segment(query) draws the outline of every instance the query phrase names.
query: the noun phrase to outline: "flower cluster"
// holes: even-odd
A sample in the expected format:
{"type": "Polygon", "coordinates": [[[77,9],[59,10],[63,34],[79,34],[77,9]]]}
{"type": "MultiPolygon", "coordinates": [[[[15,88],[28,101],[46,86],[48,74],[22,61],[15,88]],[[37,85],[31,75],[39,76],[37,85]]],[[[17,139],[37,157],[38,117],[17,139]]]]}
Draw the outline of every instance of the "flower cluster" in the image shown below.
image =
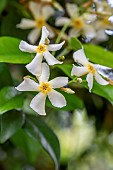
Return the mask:
{"type": "Polygon", "coordinates": [[[32,63],[27,64],[26,67],[29,71],[31,73],[36,76],[36,80],[35,81],[31,78],[25,77],[23,82],[15,88],[20,91],[34,91],[39,92],[32,100],[30,104],[30,107],[39,114],[42,115],[46,115],[45,110],[45,105],[46,95],[49,98],[53,106],[61,108],[62,107],[66,106],[66,101],[63,95],[55,90],[53,89],[57,88],[61,88],[67,85],[68,83],[68,77],[57,77],[52,80],[48,81],[50,73],[50,70],[48,65],[44,62],[42,62],[43,58],[44,57],[49,65],[60,64],[62,64],[63,63],[59,61],[48,51],[54,51],[58,50],[63,46],[64,42],[63,42],[59,44],[49,44],[49,38],[48,40],[49,33],[45,26],[43,26],[42,29],[42,34],[41,39],[38,46],[30,45],[26,42],[25,41],[21,41],[19,46],[20,50],[24,51],[25,52],[36,53],[36,54],[35,58],[30,62],[32,63]]]}
{"type": "MultiPolygon", "coordinates": [[[[53,106],[61,108],[62,107],[66,106],[66,101],[63,95],[55,90],[53,89],[60,88],[62,91],[73,94],[75,92],[69,88],[65,88],[65,87],[68,83],[68,77],[57,77],[52,80],[49,81],[50,72],[49,65],[61,64],[63,63],[59,61],[48,51],[55,51],[61,49],[61,48],[65,42],[65,41],[59,44],[50,44],[49,38],[48,40],[49,33],[45,26],[43,26],[42,29],[42,34],[41,39],[38,46],[28,44],[27,42],[23,41],[21,41],[19,47],[21,51],[32,53],[36,53],[36,55],[32,61],[28,64],[26,66],[29,72],[33,74],[36,78],[35,80],[31,77],[24,77],[24,81],[19,85],[16,88],[17,90],[22,91],[34,91],[39,92],[32,100],[30,104],[30,107],[39,114],[42,115],[46,115],[45,108],[45,102],[47,95],[53,106]],[[47,63],[43,62],[44,57],[47,63]]],[[[100,70],[100,66],[97,64],[93,64],[88,61],[84,53],[83,49],[79,49],[81,50],[76,51],[73,56],[75,62],[76,62],[81,65],[79,66],[75,66],[74,64],[71,73],[71,75],[77,76],[79,77],[83,75],[87,74],[86,81],[88,82],[89,92],[91,92],[93,85],[93,76],[97,82],[102,85],[106,85],[109,84],[108,82],[99,75],[100,70]]]]}
{"type": "Polygon", "coordinates": [[[26,29],[32,29],[28,35],[28,39],[30,43],[35,44],[39,38],[42,27],[42,26],[46,26],[50,33],[48,37],[52,38],[57,34],[59,34],[59,27],[61,27],[67,25],[68,28],[69,26],[68,32],[66,29],[66,33],[61,36],[66,39],[68,37],[66,36],[73,37],[78,37],[81,35],[89,41],[92,41],[93,43],[97,43],[108,40],[108,35],[112,35],[113,34],[112,29],[113,31],[113,12],[112,7],[109,2],[103,1],[93,0],[89,2],[91,3],[86,3],[82,5],[83,10],[81,12],[81,8],[74,3],[67,3],[66,5],[66,9],[64,9],[55,1],[42,0],[38,1],[29,1],[28,5],[29,11],[30,11],[32,15],[32,19],[30,18],[22,18],[19,24],[17,24],[17,28],[26,29]],[[55,7],[56,8],[64,13],[64,16],[62,17],[59,12],[58,16],[56,13],[55,7]],[[55,18],[55,25],[53,24],[48,24],[48,21],[51,16],[53,20],[53,22],[55,18]]]}

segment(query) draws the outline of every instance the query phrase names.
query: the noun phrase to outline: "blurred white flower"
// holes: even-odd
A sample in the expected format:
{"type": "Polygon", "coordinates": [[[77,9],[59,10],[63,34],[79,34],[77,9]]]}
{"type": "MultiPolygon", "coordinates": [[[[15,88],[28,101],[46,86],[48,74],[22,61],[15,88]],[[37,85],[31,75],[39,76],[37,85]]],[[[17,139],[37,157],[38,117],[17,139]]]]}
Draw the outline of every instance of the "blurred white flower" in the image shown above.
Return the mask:
{"type": "Polygon", "coordinates": [[[47,20],[48,20],[50,16],[54,15],[54,9],[50,6],[49,5],[43,6],[40,4],[30,1],[29,4],[29,8],[33,16],[34,20],[25,18],[21,19],[21,21],[18,25],[17,23],[17,28],[26,29],[32,29],[28,35],[28,39],[30,43],[34,44],[37,40],[39,38],[42,27],[42,26],[46,26],[50,33],[49,37],[52,38],[53,38],[55,34],[54,33],[53,31],[47,22],[47,20]]]}
{"type": "Polygon", "coordinates": [[[105,85],[109,84],[108,81],[107,81],[100,76],[98,72],[98,64],[92,64],[90,61],[89,63],[86,57],[83,49],[81,49],[79,50],[78,51],[74,53],[73,57],[75,62],[76,62],[82,65],[83,66],[75,66],[74,64],[71,72],[72,77],[73,75],[78,76],[82,76],[86,74],[87,74],[86,79],[87,83],[88,82],[89,91],[90,93],[93,86],[93,79],[94,77],[96,81],[101,85],[105,85]]]}
{"type": "Polygon", "coordinates": [[[38,46],[28,44],[27,42],[23,41],[21,41],[19,47],[21,51],[32,53],[36,53],[36,55],[34,59],[28,64],[27,63],[26,67],[30,73],[31,72],[34,75],[39,76],[41,74],[41,70],[43,57],[44,57],[49,65],[60,64],[61,64],[63,63],[59,61],[48,51],[55,51],[61,49],[61,48],[65,42],[64,40],[62,43],[58,44],[49,44],[49,42],[48,37],[49,33],[45,26],[43,26],[42,29],[42,34],[41,39],[38,46]]]}
{"type": "Polygon", "coordinates": [[[113,30],[113,25],[112,18],[110,17],[102,17],[102,18],[97,20],[97,21],[94,22],[94,27],[96,32],[96,36],[94,38],[95,43],[96,42],[100,42],[108,40],[109,36],[108,38],[108,35],[107,35],[105,30],[109,29],[107,30],[113,30]]]}
{"type": "Polygon", "coordinates": [[[71,27],[72,27],[69,32],[69,34],[71,37],[75,36],[79,36],[81,34],[85,35],[88,38],[93,39],[91,38],[95,37],[95,31],[93,27],[90,23],[94,21],[96,19],[96,15],[95,14],[91,14],[85,13],[84,15],[80,15],[79,13],[79,9],[76,4],[73,4],[67,3],[66,6],[67,11],[70,17],[71,18],[64,17],[60,17],[56,19],[56,26],[62,26],[67,23],[71,27]]]}
{"type": "Polygon", "coordinates": [[[34,91],[39,92],[32,100],[30,104],[30,107],[36,112],[40,115],[46,115],[45,108],[45,104],[46,99],[47,95],[48,97],[51,102],[53,106],[60,108],[66,106],[66,101],[63,95],[55,90],[53,89],[58,88],[60,88],[66,85],[67,85],[68,81],[68,77],[57,77],[49,81],[48,81],[50,73],[49,66],[45,63],[43,63],[42,66],[42,72],[40,76],[38,77],[37,78],[39,82],[39,83],[29,78],[25,77],[23,82],[15,88],[20,91],[34,91]]]}

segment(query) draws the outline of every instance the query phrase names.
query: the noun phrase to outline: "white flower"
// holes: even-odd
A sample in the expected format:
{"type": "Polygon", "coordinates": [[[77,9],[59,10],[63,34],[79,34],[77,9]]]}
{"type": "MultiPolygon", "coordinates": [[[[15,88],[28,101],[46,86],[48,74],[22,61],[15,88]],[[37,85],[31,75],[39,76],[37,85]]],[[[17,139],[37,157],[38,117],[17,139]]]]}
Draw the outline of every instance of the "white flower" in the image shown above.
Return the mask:
{"type": "Polygon", "coordinates": [[[32,63],[27,64],[26,67],[29,71],[30,72],[34,75],[39,76],[41,73],[41,66],[42,68],[41,64],[43,59],[43,55],[49,65],[60,64],[61,64],[63,63],[59,61],[48,51],[54,51],[58,50],[62,47],[65,42],[64,40],[62,43],[58,44],[49,44],[49,42],[48,37],[49,33],[45,26],[43,26],[42,29],[42,34],[41,39],[38,46],[32,45],[30,45],[24,41],[21,41],[19,47],[21,51],[32,53],[36,53],[36,54],[35,58],[30,62],[32,63]]]}
{"type": "Polygon", "coordinates": [[[18,25],[17,23],[17,28],[26,29],[33,29],[28,35],[28,39],[30,43],[34,44],[37,40],[39,38],[42,27],[42,26],[46,26],[48,29],[50,33],[49,37],[51,38],[54,37],[55,34],[54,33],[50,26],[46,22],[49,18],[51,16],[54,14],[54,11],[52,7],[48,5],[44,6],[40,6],[42,5],[31,1],[29,3],[29,8],[34,18],[34,20],[25,18],[24,17],[18,25]]]}
{"type": "Polygon", "coordinates": [[[93,27],[90,23],[91,22],[92,22],[96,19],[96,15],[92,14],[88,14],[88,13],[85,14],[80,16],[79,12],[79,8],[76,6],[78,5],[67,3],[66,6],[67,11],[70,17],[71,18],[64,17],[60,17],[56,19],[56,26],[62,26],[67,23],[71,27],[72,27],[69,32],[70,37],[77,36],[78,36],[82,33],[84,35],[88,38],[93,39],[91,38],[95,37],[95,31],[93,27]]]}
{"type": "Polygon", "coordinates": [[[109,19],[112,17],[104,17],[100,19],[98,19],[98,20],[94,22],[94,27],[96,32],[96,36],[94,38],[94,42],[98,42],[96,43],[106,41],[109,39],[108,35],[107,35],[105,30],[107,29],[112,30],[113,30],[113,24],[111,20],[109,19]]]}
{"type": "Polygon", "coordinates": [[[60,108],[66,106],[66,101],[63,95],[55,90],[53,89],[58,88],[60,88],[68,84],[68,78],[66,77],[57,77],[52,80],[48,81],[50,73],[49,66],[45,63],[43,63],[42,66],[42,74],[38,77],[37,78],[39,82],[40,83],[38,83],[33,80],[29,78],[25,77],[23,82],[15,88],[20,91],[34,91],[39,92],[32,100],[30,104],[30,107],[36,112],[41,115],[46,115],[45,110],[45,104],[46,99],[47,95],[48,97],[51,102],[53,106],[60,108]]]}
{"type": "Polygon", "coordinates": [[[78,51],[74,53],[73,57],[75,61],[76,62],[82,65],[83,66],[74,66],[74,64],[71,72],[72,77],[73,75],[78,76],[82,76],[86,74],[87,74],[86,79],[86,80],[88,83],[88,84],[89,89],[90,93],[93,86],[93,79],[94,77],[96,81],[101,85],[105,85],[110,84],[100,76],[98,72],[98,64],[92,64],[90,61],[89,63],[84,53],[84,51],[85,50],[81,49],[79,50],[78,51]]]}

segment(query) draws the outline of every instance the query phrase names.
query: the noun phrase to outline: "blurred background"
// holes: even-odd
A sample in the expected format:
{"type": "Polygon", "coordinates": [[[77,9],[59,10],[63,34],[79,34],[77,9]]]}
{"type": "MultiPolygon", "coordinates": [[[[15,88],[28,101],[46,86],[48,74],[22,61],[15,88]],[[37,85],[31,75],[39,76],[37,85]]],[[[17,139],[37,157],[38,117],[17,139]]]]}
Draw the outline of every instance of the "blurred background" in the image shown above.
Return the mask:
{"type": "MultiPolygon", "coordinates": [[[[113,109],[112,102],[110,102],[106,99],[95,94],[91,93],[86,89],[80,86],[74,86],[72,83],[71,87],[75,92],[75,99],[70,96],[69,101],[69,106],[63,109],[54,108],[48,103],[46,107],[47,116],[42,118],[47,124],[55,133],[58,137],[61,148],[60,170],[113,170],[113,109]]],[[[11,138],[4,143],[0,145],[0,170],[54,170],[54,164],[52,160],[49,156],[38,142],[28,136],[19,129],[11,138]]],[[[0,36],[6,36],[13,37],[30,42],[28,39],[28,35],[31,29],[22,29],[17,26],[21,21],[22,18],[27,18],[34,19],[28,5],[30,0],[2,0],[0,3],[0,36]]],[[[47,24],[51,26],[51,28],[55,34],[51,40],[51,42],[55,42],[56,38],[59,36],[62,26],[55,26],[55,22],[58,17],[62,17],[64,16],[69,18],[69,15],[66,9],[66,3],[72,3],[78,5],[81,16],[84,12],[94,11],[89,13],[93,13],[98,15],[97,13],[105,12],[105,16],[109,16],[107,12],[111,12],[110,14],[112,17],[113,9],[113,4],[112,0],[107,1],[95,0],[96,1],[90,0],[64,0],[60,1],[56,0],[46,0],[33,0],[37,3],[41,3],[42,7],[49,4],[54,10],[54,16],[50,16],[47,22],[47,24]]],[[[15,86],[21,82],[24,76],[28,74],[28,72],[25,68],[25,65],[17,64],[16,65],[4,63],[0,63],[0,80],[1,78],[0,88],[3,88],[5,86],[15,86]]],[[[113,40],[112,23],[109,27],[104,27],[104,32],[107,38],[103,40],[98,40],[95,38],[90,39],[82,33],[77,34],[77,38],[83,43],[90,44],[96,44],[103,47],[108,50],[113,51],[113,40]]],[[[22,112],[29,114],[36,114],[28,107],[32,97],[30,93],[25,101],[24,106],[22,112]]],[[[62,71],[52,67],[51,78],[55,76],[61,75],[65,75],[62,71]]],[[[66,52],[65,61],[67,63],[72,63],[72,51],[66,52]]],[[[61,38],[61,40],[69,38],[68,31],[69,33],[69,26],[61,38]]],[[[8,115],[12,114],[12,112],[18,115],[18,111],[13,110],[5,113],[7,121],[8,115]]],[[[37,39],[35,43],[38,43],[39,39],[37,39]]],[[[96,25],[96,21],[95,20],[93,24],[96,25]]],[[[97,28],[101,30],[101,27],[97,28]]]]}

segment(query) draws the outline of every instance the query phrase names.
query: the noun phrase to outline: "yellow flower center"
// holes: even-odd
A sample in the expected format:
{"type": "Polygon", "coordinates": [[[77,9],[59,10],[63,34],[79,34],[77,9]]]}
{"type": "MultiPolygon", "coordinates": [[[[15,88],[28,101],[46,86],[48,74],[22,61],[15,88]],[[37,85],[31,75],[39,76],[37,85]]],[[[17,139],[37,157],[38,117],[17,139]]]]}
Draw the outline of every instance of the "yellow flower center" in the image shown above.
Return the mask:
{"type": "Polygon", "coordinates": [[[43,28],[41,27],[45,25],[45,21],[44,18],[39,18],[38,20],[37,18],[36,25],[39,29],[43,28]]]}
{"type": "Polygon", "coordinates": [[[45,52],[46,50],[46,45],[41,44],[37,47],[36,51],[41,54],[45,52]]]}
{"type": "Polygon", "coordinates": [[[93,65],[89,64],[88,65],[87,67],[90,73],[91,72],[93,75],[96,71],[93,65]]]}
{"type": "Polygon", "coordinates": [[[103,25],[110,25],[110,20],[109,22],[108,17],[105,17],[105,19],[104,17],[102,21],[103,25]]]}
{"type": "Polygon", "coordinates": [[[52,89],[50,84],[47,82],[42,82],[39,87],[39,91],[40,91],[45,94],[49,93],[51,90],[52,89]]]}
{"type": "Polygon", "coordinates": [[[84,23],[83,19],[79,17],[79,18],[73,20],[73,25],[75,28],[82,29],[84,27],[84,23]]]}

